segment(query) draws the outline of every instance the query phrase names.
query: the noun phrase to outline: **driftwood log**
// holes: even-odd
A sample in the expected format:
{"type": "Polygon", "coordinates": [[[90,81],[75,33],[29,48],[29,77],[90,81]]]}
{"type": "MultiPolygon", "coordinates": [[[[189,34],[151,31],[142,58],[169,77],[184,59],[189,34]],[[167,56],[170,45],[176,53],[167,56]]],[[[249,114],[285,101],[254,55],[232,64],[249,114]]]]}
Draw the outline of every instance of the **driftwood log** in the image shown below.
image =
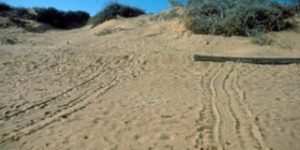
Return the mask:
{"type": "Polygon", "coordinates": [[[225,56],[221,56],[203,55],[199,55],[195,54],[193,57],[194,61],[201,61],[220,62],[228,62],[247,63],[255,64],[272,65],[279,65],[296,64],[300,64],[300,57],[239,57],[225,56]]]}

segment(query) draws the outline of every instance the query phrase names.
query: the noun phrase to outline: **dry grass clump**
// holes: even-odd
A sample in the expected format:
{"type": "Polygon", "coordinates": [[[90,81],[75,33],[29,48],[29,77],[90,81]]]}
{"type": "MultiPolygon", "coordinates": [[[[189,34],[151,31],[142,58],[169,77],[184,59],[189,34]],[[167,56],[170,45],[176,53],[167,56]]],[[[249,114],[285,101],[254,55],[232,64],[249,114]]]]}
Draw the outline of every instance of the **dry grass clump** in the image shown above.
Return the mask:
{"type": "Polygon", "coordinates": [[[273,45],[271,44],[275,43],[275,41],[267,35],[261,32],[255,32],[257,33],[252,33],[251,38],[251,42],[255,44],[257,44],[261,46],[266,45],[273,45]]]}
{"type": "Polygon", "coordinates": [[[126,18],[135,17],[145,14],[146,13],[142,10],[138,8],[132,7],[114,2],[109,4],[106,7],[92,18],[93,27],[97,26],[97,25],[102,23],[108,20],[115,19],[119,16],[122,17],[126,18]]]}
{"type": "Polygon", "coordinates": [[[169,3],[171,7],[178,7],[181,6],[179,7],[184,6],[185,2],[185,0],[168,0],[169,3]]]}
{"type": "Polygon", "coordinates": [[[175,7],[177,8],[172,8],[169,10],[168,11],[157,14],[154,15],[150,17],[151,21],[155,21],[162,20],[167,21],[172,20],[176,18],[181,18],[183,17],[183,13],[180,13],[180,10],[178,10],[182,8],[180,7],[175,7]]]}
{"type": "Polygon", "coordinates": [[[254,32],[263,32],[278,31],[286,29],[292,26],[292,23],[286,19],[296,14],[289,7],[282,5],[278,3],[271,2],[267,0],[213,0],[215,1],[207,0],[190,0],[186,13],[185,23],[187,28],[191,31],[198,34],[209,34],[230,36],[234,35],[251,36],[254,32]]]}

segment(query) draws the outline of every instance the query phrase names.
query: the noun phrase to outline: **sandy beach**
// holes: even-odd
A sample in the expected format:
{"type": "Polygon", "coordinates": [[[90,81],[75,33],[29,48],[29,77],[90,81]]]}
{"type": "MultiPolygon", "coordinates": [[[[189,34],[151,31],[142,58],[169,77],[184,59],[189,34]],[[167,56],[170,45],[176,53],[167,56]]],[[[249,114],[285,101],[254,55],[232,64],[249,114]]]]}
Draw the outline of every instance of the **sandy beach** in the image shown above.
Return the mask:
{"type": "Polygon", "coordinates": [[[205,35],[195,35],[186,30],[182,22],[176,19],[168,21],[151,19],[151,16],[143,16],[131,19],[119,19],[108,21],[94,28],[89,25],[79,29],[69,30],[50,30],[44,33],[30,33],[18,28],[0,29],[0,149],[6,150],[13,149],[31,150],[36,149],[51,149],[124,150],[154,150],[158,149],[179,150],[256,150],[300,150],[300,64],[280,65],[263,65],[228,62],[221,63],[194,61],[192,55],[197,54],[229,56],[300,57],[300,27],[280,32],[267,34],[277,42],[268,46],[260,46],[252,43],[249,38],[236,36],[228,37],[205,35]]]}

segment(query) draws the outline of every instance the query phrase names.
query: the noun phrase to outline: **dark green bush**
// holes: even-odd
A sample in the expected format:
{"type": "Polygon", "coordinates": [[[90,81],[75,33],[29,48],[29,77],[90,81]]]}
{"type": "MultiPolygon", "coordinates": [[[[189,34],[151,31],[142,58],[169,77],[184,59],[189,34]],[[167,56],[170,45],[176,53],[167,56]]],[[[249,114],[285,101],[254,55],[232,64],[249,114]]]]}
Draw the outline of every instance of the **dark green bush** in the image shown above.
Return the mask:
{"type": "Polygon", "coordinates": [[[89,17],[90,17],[88,13],[81,11],[67,11],[69,12],[60,11],[54,8],[36,8],[37,16],[37,21],[48,24],[54,27],[62,29],[69,29],[81,27],[85,25],[88,21],[89,17]]]}
{"type": "Polygon", "coordinates": [[[252,31],[266,32],[283,30],[287,28],[291,27],[291,23],[286,20],[289,17],[293,16],[295,13],[286,6],[266,0],[218,0],[214,1],[208,0],[191,0],[187,9],[186,17],[185,22],[188,29],[195,33],[200,34],[207,34],[224,35],[229,36],[234,35],[251,36],[252,31]]]}
{"type": "Polygon", "coordinates": [[[34,19],[34,16],[28,12],[29,11],[25,8],[19,7],[18,8],[12,7],[4,3],[0,3],[0,16],[5,17],[12,18],[29,19],[34,19]]]}
{"type": "Polygon", "coordinates": [[[120,16],[125,18],[136,17],[144,14],[146,13],[142,10],[138,8],[128,6],[117,3],[111,3],[104,8],[104,9],[94,16],[92,20],[93,24],[93,27],[106,21],[109,20],[117,18],[117,16],[120,16]]]}
{"type": "Polygon", "coordinates": [[[10,6],[4,3],[0,3],[0,12],[8,11],[12,9],[10,6]]]}
{"type": "Polygon", "coordinates": [[[9,18],[17,27],[21,27],[24,28],[26,23],[26,21],[22,21],[22,19],[26,20],[30,20],[37,21],[43,23],[48,24],[56,28],[65,29],[69,29],[81,27],[85,25],[88,21],[90,17],[88,13],[81,11],[66,11],[68,12],[58,10],[54,8],[35,8],[30,10],[30,9],[19,7],[12,7],[6,4],[2,3],[0,3],[0,16],[9,18]]]}

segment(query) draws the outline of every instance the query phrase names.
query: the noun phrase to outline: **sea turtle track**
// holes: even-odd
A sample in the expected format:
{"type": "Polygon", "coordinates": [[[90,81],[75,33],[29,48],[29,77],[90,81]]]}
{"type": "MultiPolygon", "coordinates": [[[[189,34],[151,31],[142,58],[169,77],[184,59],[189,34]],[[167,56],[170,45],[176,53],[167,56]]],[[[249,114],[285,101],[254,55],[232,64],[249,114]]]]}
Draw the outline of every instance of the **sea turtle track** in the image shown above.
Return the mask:
{"type": "Polygon", "coordinates": [[[203,97],[201,101],[202,103],[202,107],[200,111],[198,113],[199,116],[197,120],[196,119],[198,137],[197,138],[195,142],[196,142],[194,147],[198,149],[212,149],[217,148],[217,144],[219,143],[219,127],[221,123],[220,116],[219,112],[215,105],[215,101],[217,96],[217,94],[214,89],[216,87],[212,84],[216,84],[215,83],[216,76],[212,76],[212,74],[218,74],[218,70],[214,69],[213,68],[213,64],[209,64],[209,66],[205,74],[201,78],[201,82],[202,92],[207,93],[209,94],[203,94],[206,95],[210,95],[207,97],[203,97]],[[207,88],[211,90],[204,89],[207,88]]]}
{"type": "Polygon", "coordinates": [[[201,149],[267,149],[268,147],[266,142],[261,132],[260,127],[255,118],[256,118],[250,110],[247,104],[245,92],[240,85],[239,81],[243,72],[248,72],[256,68],[247,66],[245,70],[239,64],[229,63],[224,63],[220,64],[209,62],[209,66],[206,72],[200,77],[201,81],[200,81],[202,89],[203,95],[208,95],[201,98],[201,104],[202,106],[198,113],[198,119],[196,120],[197,128],[197,137],[194,148],[201,149]]]}
{"type": "MultiPolygon", "coordinates": [[[[241,123],[245,124],[244,125],[242,131],[246,133],[242,134],[244,136],[243,139],[248,142],[247,143],[247,147],[250,147],[254,145],[259,149],[268,149],[268,146],[261,131],[261,128],[258,123],[257,118],[251,111],[247,103],[247,98],[246,93],[242,88],[239,83],[240,81],[242,72],[237,71],[233,77],[232,84],[227,88],[234,92],[233,93],[234,99],[235,100],[234,104],[236,105],[236,110],[241,113],[238,113],[239,117],[243,119],[241,123]]],[[[253,69],[247,69],[249,70],[247,71],[251,70],[253,69]]]]}

